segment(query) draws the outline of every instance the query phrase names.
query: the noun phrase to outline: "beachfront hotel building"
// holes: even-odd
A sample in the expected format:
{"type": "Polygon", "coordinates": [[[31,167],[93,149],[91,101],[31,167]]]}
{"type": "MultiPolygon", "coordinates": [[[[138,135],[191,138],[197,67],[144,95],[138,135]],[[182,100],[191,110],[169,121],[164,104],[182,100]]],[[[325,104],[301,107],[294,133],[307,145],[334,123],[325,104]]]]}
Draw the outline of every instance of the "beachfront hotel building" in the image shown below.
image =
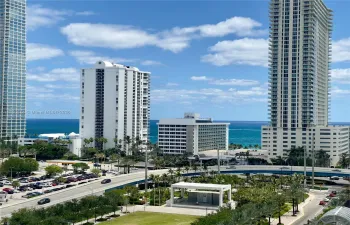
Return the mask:
{"type": "Polygon", "coordinates": [[[26,0],[2,0],[0,3],[0,49],[1,47],[0,59],[0,138],[10,137],[11,139],[15,136],[20,137],[24,137],[26,130],[26,121],[25,116],[26,104],[25,100],[26,90],[26,0]]]}
{"type": "Polygon", "coordinates": [[[332,20],[332,11],[326,7],[322,0],[270,0],[270,28],[269,51],[269,106],[270,126],[262,126],[262,149],[268,150],[269,158],[284,157],[288,156],[288,150],[293,146],[298,147],[302,146],[306,148],[308,156],[312,156],[312,150],[325,150],[331,157],[333,166],[337,163],[342,153],[349,153],[349,127],[328,126],[329,113],[331,46],[332,20]]]}
{"type": "MultiPolygon", "coordinates": [[[[149,131],[150,105],[150,73],[141,71],[135,67],[127,66],[104,61],[100,61],[95,64],[94,68],[81,69],[81,76],[80,129],[80,136],[83,138],[97,138],[104,137],[109,141],[102,146],[105,148],[110,148],[115,147],[114,137],[122,141],[127,135],[131,139],[139,138],[144,141],[148,141],[149,131]]],[[[95,142],[95,148],[102,148],[101,143],[95,142]]]]}
{"type": "Polygon", "coordinates": [[[228,150],[228,129],[229,123],[221,123],[215,122],[210,118],[200,118],[200,115],[196,113],[185,113],[184,118],[168,119],[160,119],[158,125],[158,145],[161,151],[165,154],[172,154],[174,155],[187,153],[197,155],[202,151],[215,150],[228,150]]]}

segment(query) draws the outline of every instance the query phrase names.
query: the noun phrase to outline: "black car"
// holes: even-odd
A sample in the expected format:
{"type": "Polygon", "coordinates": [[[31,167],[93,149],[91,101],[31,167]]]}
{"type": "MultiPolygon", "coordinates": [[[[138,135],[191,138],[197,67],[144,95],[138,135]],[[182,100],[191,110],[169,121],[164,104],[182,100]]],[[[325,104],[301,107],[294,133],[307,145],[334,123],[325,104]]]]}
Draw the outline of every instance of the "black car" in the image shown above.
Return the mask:
{"type": "Polygon", "coordinates": [[[48,198],[44,198],[38,201],[38,205],[41,205],[46,204],[50,202],[50,199],[48,198]]]}
{"type": "Polygon", "coordinates": [[[105,179],[101,181],[101,184],[106,184],[111,182],[111,179],[105,179]]]}

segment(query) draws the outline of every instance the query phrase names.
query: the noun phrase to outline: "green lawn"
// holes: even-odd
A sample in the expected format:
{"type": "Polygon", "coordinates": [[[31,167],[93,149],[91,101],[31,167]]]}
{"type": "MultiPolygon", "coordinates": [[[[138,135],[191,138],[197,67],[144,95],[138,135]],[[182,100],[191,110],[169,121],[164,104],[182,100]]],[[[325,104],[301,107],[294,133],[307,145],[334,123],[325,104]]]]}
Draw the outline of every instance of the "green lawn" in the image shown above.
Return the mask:
{"type": "Polygon", "coordinates": [[[119,217],[113,220],[107,222],[99,223],[102,225],[189,225],[199,217],[197,216],[186,215],[172,214],[163,213],[143,212],[134,212],[136,213],[131,213],[127,215],[119,217]]]}

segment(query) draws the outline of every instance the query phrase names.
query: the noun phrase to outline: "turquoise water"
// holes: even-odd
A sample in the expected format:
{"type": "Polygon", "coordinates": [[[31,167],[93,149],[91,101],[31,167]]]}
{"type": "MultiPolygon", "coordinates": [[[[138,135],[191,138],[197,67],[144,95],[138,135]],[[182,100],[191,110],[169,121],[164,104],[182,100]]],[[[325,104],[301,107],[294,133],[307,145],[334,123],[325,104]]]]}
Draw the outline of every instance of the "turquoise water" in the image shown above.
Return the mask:
{"type": "MultiPolygon", "coordinates": [[[[68,133],[72,132],[79,133],[79,119],[27,119],[27,133],[30,137],[36,134],[51,133],[68,133]]],[[[260,127],[268,122],[257,122],[231,121],[229,128],[229,142],[238,144],[249,145],[260,144],[261,134],[260,127]]],[[[150,120],[150,139],[152,143],[156,143],[157,139],[158,131],[157,124],[158,120],[150,120]]],[[[226,121],[219,121],[222,122],[228,122],[226,121]]]]}
{"type": "MultiPolygon", "coordinates": [[[[222,122],[226,122],[230,123],[229,128],[229,143],[241,144],[246,146],[250,145],[261,144],[261,126],[267,124],[267,122],[251,121],[219,121],[222,122]]],[[[32,135],[36,134],[51,133],[68,133],[72,132],[79,133],[79,119],[27,119],[27,134],[32,135]]],[[[150,139],[152,143],[156,143],[157,139],[158,131],[157,124],[158,120],[150,120],[150,139]]],[[[350,123],[332,123],[335,125],[350,125],[350,123]]]]}

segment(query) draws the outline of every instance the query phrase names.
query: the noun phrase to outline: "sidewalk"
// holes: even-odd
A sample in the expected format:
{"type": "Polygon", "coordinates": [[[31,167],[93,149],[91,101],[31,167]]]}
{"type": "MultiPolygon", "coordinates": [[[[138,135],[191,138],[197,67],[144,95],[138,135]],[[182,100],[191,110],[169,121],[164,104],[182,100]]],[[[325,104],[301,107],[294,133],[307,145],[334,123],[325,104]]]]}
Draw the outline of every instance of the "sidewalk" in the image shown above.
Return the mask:
{"type": "MultiPolygon", "coordinates": [[[[285,225],[291,225],[296,221],[302,217],[304,216],[304,207],[305,207],[310,203],[311,203],[315,196],[313,193],[309,192],[309,198],[304,202],[300,203],[298,207],[299,211],[300,212],[296,215],[298,216],[293,216],[293,214],[292,209],[281,217],[281,223],[285,225]]],[[[277,225],[280,219],[276,218],[270,223],[273,225],[277,225]]]]}

